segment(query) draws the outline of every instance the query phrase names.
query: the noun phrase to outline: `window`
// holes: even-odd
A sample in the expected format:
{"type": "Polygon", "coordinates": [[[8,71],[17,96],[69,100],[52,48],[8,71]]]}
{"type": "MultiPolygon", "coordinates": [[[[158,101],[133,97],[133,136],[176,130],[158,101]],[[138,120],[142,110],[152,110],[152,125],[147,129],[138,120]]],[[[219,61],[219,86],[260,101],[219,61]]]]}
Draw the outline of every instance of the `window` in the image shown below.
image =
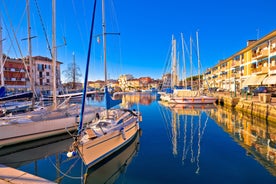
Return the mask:
{"type": "Polygon", "coordinates": [[[36,69],[40,70],[43,70],[43,65],[41,64],[36,65],[39,67],[36,69]]]}

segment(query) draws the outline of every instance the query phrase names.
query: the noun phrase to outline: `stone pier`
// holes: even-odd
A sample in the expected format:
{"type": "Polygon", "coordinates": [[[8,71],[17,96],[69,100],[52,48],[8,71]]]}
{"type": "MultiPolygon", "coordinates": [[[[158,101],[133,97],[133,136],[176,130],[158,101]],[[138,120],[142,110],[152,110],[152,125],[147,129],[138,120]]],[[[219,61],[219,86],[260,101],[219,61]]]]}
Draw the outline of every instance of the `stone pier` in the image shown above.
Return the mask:
{"type": "Polygon", "coordinates": [[[264,94],[257,96],[250,96],[244,97],[240,96],[236,97],[232,97],[231,94],[228,94],[224,93],[222,94],[217,94],[218,99],[218,103],[225,106],[226,107],[234,108],[238,111],[244,112],[253,116],[262,118],[271,122],[275,122],[276,124],[276,98],[267,97],[267,94],[263,95],[264,94]]]}

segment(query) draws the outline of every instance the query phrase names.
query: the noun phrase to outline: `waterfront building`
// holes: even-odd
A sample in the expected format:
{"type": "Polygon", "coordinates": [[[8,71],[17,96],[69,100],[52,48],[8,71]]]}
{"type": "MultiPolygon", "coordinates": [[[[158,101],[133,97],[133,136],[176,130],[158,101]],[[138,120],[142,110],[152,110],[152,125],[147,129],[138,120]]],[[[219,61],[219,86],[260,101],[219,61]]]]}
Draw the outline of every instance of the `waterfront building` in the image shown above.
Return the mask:
{"type": "MultiPolygon", "coordinates": [[[[219,61],[219,63],[213,67],[208,69],[205,73],[205,77],[208,81],[209,87],[215,87],[222,88],[229,91],[233,91],[242,89],[244,87],[255,87],[261,85],[275,86],[276,82],[276,29],[274,31],[266,35],[258,40],[249,40],[246,47],[224,60],[219,61]]],[[[205,84],[206,89],[208,84],[205,84]]]]}
{"type": "MultiPolygon", "coordinates": [[[[22,58],[24,59],[18,58],[11,58],[7,56],[3,56],[4,66],[4,86],[5,86],[10,90],[15,90],[26,91],[31,89],[30,78],[30,68],[29,59],[28,57],[22,58]]],[[[36,56],[32,58],[35,64],[36,69],[34,70],[35,87],[37,93],[40,93],[40,91],[51,91],[53,85],[52,82],[52,73],[51,68],[52,64],[52,60],[46,57],[38,56],[36,56]]],[[[57,85],[59,92],[61,89],[60,70],[60,66],[62,62],[57,61],[56,68],[56,77],[57,85]]]]}
{"type": "Polygon", "coordinates": [[[126,81],[127,85],[126,84],[127,88],[125,88],[126,91],[130,91],[137,90],[141,89],[141,84],[139,79],[130,79],[126,81]]]}
{"type": "Polygon", "coordinates": [[[128,87],[127,81],[134,78],[133,76],[129,74],[124,74],[126,75],[120,75],[118,80],[119,84],[119,85],[124,92],[128,87]]]}
{"type": "Polygon", "coordinates": [[[140,84],[141,89],[149,89],[150,87],[150,83],[152,82],[152,78],[148,77],[141,77],[139,78],[140,84]]]}
{"type": "Polygon", "coordinates": [[[171,77],[172,79],[171,75],[172,77],[171,73],[166,73],[168,74],[164,74],[162,77],[162,88],[164,89],[173,87],[170,85],[172,85],[171,80],[172,80],[171,77]]]}
{"type": "MultiPolygon", "coordinates": [[[[36,67],[35,72],[35,87],[38,92],[38,93],[42,91],[47,91],[49,94],[52,90],[53,86],[52,67],[52,59],[48,58],[49,57],[38,56],[34,56],[33,59],[34,62],[36,67]]],[[[56,61],[56,82],[57,92],[63,91],[62,90],[61,80],[60,65],[63,63],[59,61],[56,61]]]]}
{"type": "Polygon", "coordinates": [[[22,60],[22,59],[11,58],[6,56],[4,56],[3,59],[4,62],[5,60],[3,71],[0,75],[4,74],[4,84],[1,84],[7,87],[6,88],[12,90],[10,89],[24,91],[28,90],[29,87],[30,89],[29,78],[27,78],[26,69],[22,60]]]}
{"type": "Polygon", "coordinates": [[[68,83],[63,83],[62,85],[64,90],[69,91],[82,90],[83,88],[83,83],[79,82],[66,82],[68,83]]]}
{"type": "Polygon", "coordinates": [[[88,86],[91,88],[98,89],[99,90],[104,87],[105,83],[103,80],[98,80],[96,81],[88,81],[88,86]]]}

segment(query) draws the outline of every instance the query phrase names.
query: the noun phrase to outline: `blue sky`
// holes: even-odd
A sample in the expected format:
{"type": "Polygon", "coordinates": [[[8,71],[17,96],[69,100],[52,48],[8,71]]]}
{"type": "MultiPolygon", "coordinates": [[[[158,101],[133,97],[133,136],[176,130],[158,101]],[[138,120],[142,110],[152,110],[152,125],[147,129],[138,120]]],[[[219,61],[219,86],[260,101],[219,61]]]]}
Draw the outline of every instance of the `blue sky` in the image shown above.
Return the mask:
{"type": "MultiPolygon", "coordinates": [[[[203,69],[214,66],[219,60],[224,59],[244,48],[247,40],[260,38],[276,29],[276,15],[275,10],[276,0],[233,0],[229,1],[213,0],[195,0],[191,1],[181,0],[172,0],[168,1],[158,0],[107,0],[106,4],[107,32],[120,33],[120,36],[108,35],[107,40],[107,48],[108,74],[109,78],[117,79],[120,74],[131,74],[135,77],[149,76],[155,79],[162,77],[171,45],[172,34],[177,38],[178,51],[181,56],[181,45],[180,32],[184,34],[185,41],[189,48],[189,41],[190,35],[195,40],[196,30],[199,34],[200,58],[203,69]]],[[[61,70],[66,70],[67,66],[72,62],[73,58],[72,54],[75,53],[76,62],[84,76],[87,54],[89,32],[93,2],[89,0],[56,0],[57,24],[57,33],[56,37],[58,46],[57,59],[63,63],[61,70]],[[67,45],[63,46],[63,37],[65,37],[67,45]]],[[[12,26],[18,41],[23,56],[27,56],[27,42],[20,39],[27,37],[25,0],[1,0],[0,9],[3,26],[3,38],[7,38],[3,43],[3,52],[13,57],[21,57],[13,35],[12,26]],[[8,37],[8,31],[12,38],[8,37]]],[[[33,55],[40,55],[50,57],[38,12],[35,3],[37,1],[48,38],[51,45],[51,0],[30,0],[32,35],[38,36],[32,40],[33,55]]],[[[96,42],[96,37],[93,41],[89,80],[103,79],[102,45],[96,42]]],[[[101,7],[98,5],[94,34],[101,34],[101,7]]],[[[197,70],[196,59],[194,55],[194,70],[197,70]]],[[[195,52],[195,42],[192,50],[195,52]]],[[[189,59],[188,52],[185,60],[189,59]]]]}

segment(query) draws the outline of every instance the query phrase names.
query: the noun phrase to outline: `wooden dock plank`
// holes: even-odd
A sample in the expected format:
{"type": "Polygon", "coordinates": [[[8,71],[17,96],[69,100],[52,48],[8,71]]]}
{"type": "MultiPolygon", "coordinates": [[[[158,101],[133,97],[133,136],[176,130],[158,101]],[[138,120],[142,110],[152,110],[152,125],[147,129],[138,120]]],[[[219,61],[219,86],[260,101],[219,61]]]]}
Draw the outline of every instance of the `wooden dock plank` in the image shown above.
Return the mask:
{"type": "Polygon", "coordinates": [[[42,178],[39,177],[16,169],[5,166],[0,164],[0,184],[55,184],[55,182],[50,181],[46,179],[42,178]]]}

